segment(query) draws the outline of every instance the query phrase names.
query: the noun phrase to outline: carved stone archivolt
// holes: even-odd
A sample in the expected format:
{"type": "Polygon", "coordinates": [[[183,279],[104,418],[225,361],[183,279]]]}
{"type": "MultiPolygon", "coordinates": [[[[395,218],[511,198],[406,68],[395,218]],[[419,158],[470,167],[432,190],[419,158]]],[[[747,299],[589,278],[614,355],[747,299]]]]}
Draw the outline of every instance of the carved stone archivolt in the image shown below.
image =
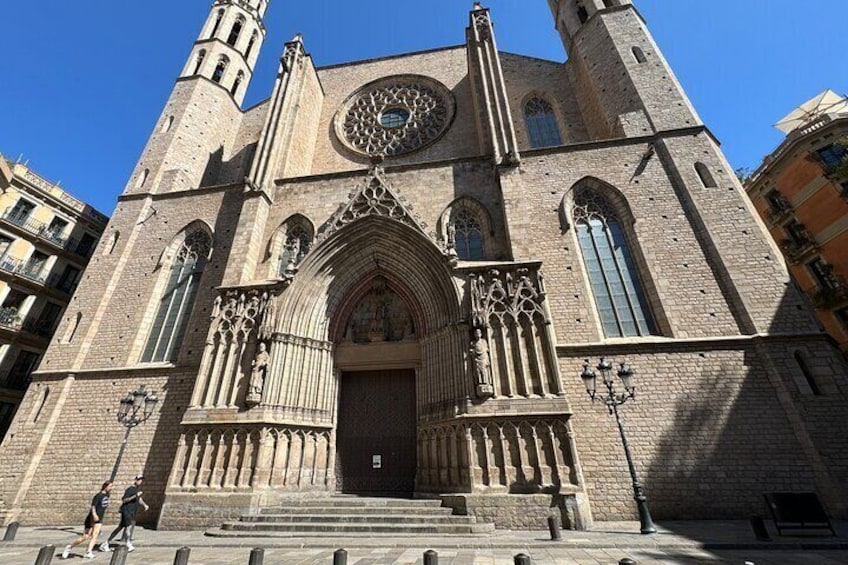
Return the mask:
{"type": "Polygon", "coordinates": [[[364,86],[347,100],[336,116],[335,127],[337,136],[348,148],[362,155],[392,157],[416,151],[433,143],[445,133],[454,118],[455,104],[452,94],[444,85],[430,78],[416,75],[402,75],[382,79],[364,86]]]}
{"type": "Polygon", "coordinates": [[[402,298],[388,288],[386,281],[381,277],[376,277],[372,283],[372,288],[354,309],[347,326],[345,340],[360,344],[365,343],[395,342],[416,338],[415,329],[412,317],[406,304],[402,298]]]}

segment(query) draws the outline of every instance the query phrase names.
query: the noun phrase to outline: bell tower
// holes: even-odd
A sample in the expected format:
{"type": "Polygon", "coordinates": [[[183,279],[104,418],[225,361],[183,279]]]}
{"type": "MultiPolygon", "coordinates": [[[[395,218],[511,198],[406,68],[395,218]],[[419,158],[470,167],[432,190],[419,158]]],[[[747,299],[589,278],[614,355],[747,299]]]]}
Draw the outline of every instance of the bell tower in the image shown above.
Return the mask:
{"type": "Polygon", "coordinates": [[[644,19],[631,0],[548,0],[555,19],[555,23],[569,57],[568,71],[573,84],[581,85],[580,101],[591,135],[599,139],[648,135],[663,131],[694,127],[702,123],[648,29],[644,19]]]}
{"type": "Polygon", "coordinates": [[[155,194],[197,188],[203,184],[232,182],[232,178],[243,179],[244,173],[221,175],[221,163],[231,158],[236,149],[234,142],[243,114],[241,107],[266,35],[263,19],[269,5],[269,0],[215,0],[204,24],[143,153],[125,189],[124,194],[139,193],[155,194]]]}
{"type": "Polygon", "coordinates": [[[201,76],[219,84],[230,92],[238,104],[242,103],[256,63],[266,32],[263,19],[268,6],[268,0],[215,0],[208,18],[195,44],[180,76],[183,79],[201,76]]]}

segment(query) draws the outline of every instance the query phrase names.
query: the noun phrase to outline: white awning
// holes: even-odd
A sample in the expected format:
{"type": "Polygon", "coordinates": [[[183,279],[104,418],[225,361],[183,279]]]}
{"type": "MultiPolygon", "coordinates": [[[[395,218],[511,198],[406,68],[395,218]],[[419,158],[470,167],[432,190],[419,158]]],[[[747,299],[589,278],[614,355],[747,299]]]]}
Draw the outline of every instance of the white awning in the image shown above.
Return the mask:
{"type": "Polygon", "coordinates": [[[787,134],[817,119],[823,115],[848,112],[848,98],[840,95],[831,90],[827,90],[811,99],[800,106],[777,123],[775,127],[787,134]]]}

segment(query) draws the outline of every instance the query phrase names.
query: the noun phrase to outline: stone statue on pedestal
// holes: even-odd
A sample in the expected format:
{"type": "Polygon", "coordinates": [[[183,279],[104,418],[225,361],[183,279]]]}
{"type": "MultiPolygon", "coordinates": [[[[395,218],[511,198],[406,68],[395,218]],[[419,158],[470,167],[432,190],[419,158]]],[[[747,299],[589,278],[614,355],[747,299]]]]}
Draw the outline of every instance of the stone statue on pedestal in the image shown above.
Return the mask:
{"type": "Polygon", "coordinates": [[[477,397],[481,399],[486,399],[494,396],[494,390],[491,363],[490,351],[488,342],[483,336],[482,330],[478,328],[474,330],[474,337],[472,341],[470,350],[474,369],[477,397]]]}
{"type": "Polygon", "coordinates": [[[249,408],[257,405],[261,402],[262,394],[264,389],[265,381],[269,368],[270,356],[267,351],[266,345],[260,342],[258,351],[252,365],[252,369],[246,403],[249,408]]]}

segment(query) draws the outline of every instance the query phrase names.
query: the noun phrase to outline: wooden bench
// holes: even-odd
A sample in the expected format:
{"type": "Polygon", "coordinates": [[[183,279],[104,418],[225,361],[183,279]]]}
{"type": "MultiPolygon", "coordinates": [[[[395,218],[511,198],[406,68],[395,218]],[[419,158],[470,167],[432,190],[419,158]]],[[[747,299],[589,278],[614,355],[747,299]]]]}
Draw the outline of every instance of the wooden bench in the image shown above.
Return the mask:
{"type": "Polygon", "coordinates": [[[788,492],[780,492],[763,494],[779,535],[783,535],[783,530],[829,530],[833,536],[837,536],[830,519],[816,494],[809,492],[800,493],[788,492]]]}

